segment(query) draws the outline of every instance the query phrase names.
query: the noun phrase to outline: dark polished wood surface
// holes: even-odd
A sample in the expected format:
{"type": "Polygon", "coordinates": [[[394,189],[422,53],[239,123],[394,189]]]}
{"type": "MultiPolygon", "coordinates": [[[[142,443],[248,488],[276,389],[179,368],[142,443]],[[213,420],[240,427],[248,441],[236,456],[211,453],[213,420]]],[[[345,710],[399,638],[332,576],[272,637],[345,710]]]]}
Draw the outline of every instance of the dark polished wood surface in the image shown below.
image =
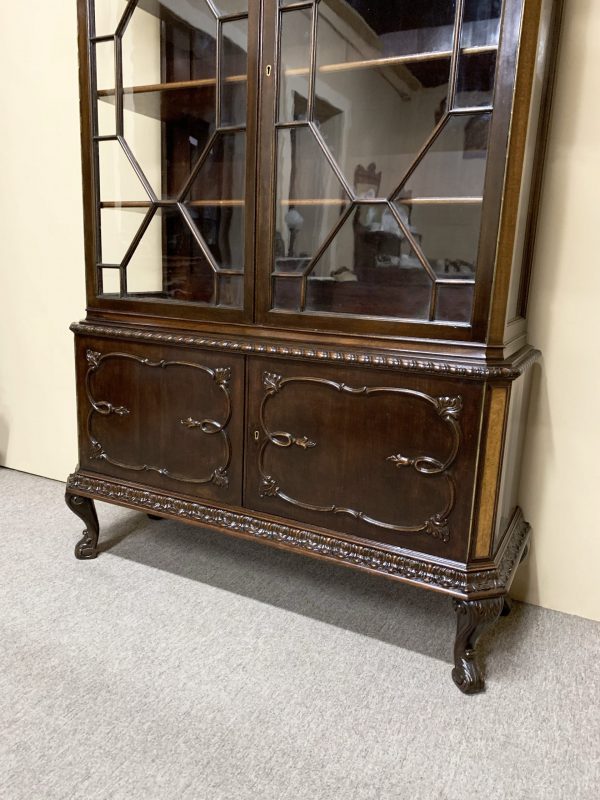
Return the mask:
{"type": "Polygon", "coordinates": [[[319,14],[340,14],[340,24],[370,45],[351,58],[321,40],[323,20],[309,3],[280,9],[277,0],[253,1],[199,31],[178,3],[131,2],[115,33],[95,39],[88,0],[78,0],[87,303],[87,319],[75,325],[80,467],[68,480],[66,502],[87,526],[76,548],[77,558],[92,559],[99,553],[94,498],[244,537],[445,593],[456,599],[457,626],[453,678],[463,693],[482,691],[485,682],[474,652],[479,633],[506,608],[505,599],[530,534],[517,503],[518,474],[532,365],[540,354],[527,344],[525,314],[561,0],[506,0],[502,3],[450,3],[435,16],[430,3],[415,2],[400,14],[391,3],[367,11],[359,2],[319,4],[319,14]],[[363,159],[361,140],[343,106],[368,74],[405,94],[405,115],[423,102],[428,114],[421,141],[397,156],[407,163],[391,183],[386,135],[395,142],[403,131],[372,129],[383,136],[379,151],[363,159]],[[143,12],[160,22],[160,80],[123,87],[123,31],[143,12]],[[459,183],[427,197],[413,194],[413,177],[437,145],[443,167],[444,146],[460,156],[460,177],[485,163],[485,184],[470,194],[459,183]],[[109,140],[122,148],[148,196],[100,197],[99,149],[109,140]],[[130,111],[160,124],[161,186],[151,188],[127,141],[130,111]],[[162,286],[128,287],[128,268],[146,233],[160,218],[162,286]],[[102,264],[102,214],[136,214],[144,221],[118,264],[102,264]],[[114,42],[115,85],[96,93],[96,47],[101,42],[114,42]],[[418,29],[425,42],[432,31],[449,41],[420,50],[405,46],[408,32],[418,29]],[[115,136],[98,136],[98,103],[114,109],[115,136]],[[460,221],[474,255],[464,259],[461,240],[447,231],[460,221]],[[119,275],[120,292],[103,292],[104,273],[119,275]],[[356,163],[338,146],[342,120],[356,163]],[[499,39],[476,40],[498,20],[499,39]],[[436,252],[436,236],[451,248],[442,258],[436,252]],[[454,125],[461,148],[443,138],[454,125]],[[247,118],[234,117],[244,97],[247,118]],[[306,47],[303,59],[285,48],[306,47]],[[475,256],[472,225],[480,225],[475,256]]]}

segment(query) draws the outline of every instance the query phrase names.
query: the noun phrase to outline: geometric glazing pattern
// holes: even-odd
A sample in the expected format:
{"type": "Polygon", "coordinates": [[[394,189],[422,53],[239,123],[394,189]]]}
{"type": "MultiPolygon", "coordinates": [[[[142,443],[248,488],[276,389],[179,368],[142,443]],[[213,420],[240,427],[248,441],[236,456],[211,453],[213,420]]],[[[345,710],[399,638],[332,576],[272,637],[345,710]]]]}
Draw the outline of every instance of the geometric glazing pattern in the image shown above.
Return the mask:
{"type": "Polygon", "coordinates": [[[291,15],[301,13],[280,0],[281,59],[278,140],[302,137],[303,146],[278,147],[273,302],[274,309],[354,315],[364,314],[415,320],[469,322],[475,280],[502,0],[415,0],[408,4],[371,4],[358,0],[323,0],[302,11],[313,34],[290,41],[291,15]],[[302,152],[311,151],[317,174],[333,172],[338,180],[314,184],[312,197],[303,207],[294,203],[298,183],[307,179],[306,159],[302,164],[302,152]],[[311,241],[303,234],[307,225],[311,241]],[[287,246],[295,237],[296,248],[287,246]]]}
{"type": "Polygon", "coordinates": [[[91,14],[91,54],[108,46],[114,51],[114,78],[103,59],[102,86],[95,86],[98,105],[93,121],[97,171],[97,260],[98,290],[101,295],[111,270],[118,274],[120,296],[194,302],[219,306],[241,307],[244,271],[247,72],[247,0],[128,0],[97,0],[91,14]],[[104,150],[113,154],[108,167],[104,150]]]}

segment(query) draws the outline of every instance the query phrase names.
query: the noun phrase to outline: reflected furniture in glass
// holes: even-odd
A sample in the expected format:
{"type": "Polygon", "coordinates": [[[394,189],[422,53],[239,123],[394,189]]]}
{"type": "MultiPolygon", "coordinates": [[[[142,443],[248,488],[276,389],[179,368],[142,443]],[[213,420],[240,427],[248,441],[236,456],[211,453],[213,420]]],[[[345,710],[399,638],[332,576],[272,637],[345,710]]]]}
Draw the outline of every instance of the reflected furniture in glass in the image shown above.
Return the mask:
{"type": "Polygon", "coordinates": [[[78,558],[93,559],[101,549],[95,499],[218,530],[448,594],[454,601],[457,617],[453,677],[462,692],[475,693],[485,685],[474,647],[483,628],[509,609],[507,595],[516,569],[528,546],[529,528],[517,503],[519,468],[532,366],[539,356],[526,339],[527,302],[561,4],[550,0],[402,0],[78,0],[87,292],[87,317],[75,325],[80,464],[67,483],[66,501],[87,527],[75,550],[78,558]]]}

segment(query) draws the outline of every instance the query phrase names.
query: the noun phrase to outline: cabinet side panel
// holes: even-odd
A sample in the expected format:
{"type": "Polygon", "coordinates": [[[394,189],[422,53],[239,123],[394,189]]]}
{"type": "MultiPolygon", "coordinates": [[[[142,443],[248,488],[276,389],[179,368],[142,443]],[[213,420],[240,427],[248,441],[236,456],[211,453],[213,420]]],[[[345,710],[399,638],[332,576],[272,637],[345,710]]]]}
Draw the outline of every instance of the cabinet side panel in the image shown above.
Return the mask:
{"type": "Polygon", "coordinates": [[[512,384],[507,419],[504,446],[504,452],[498,498],[498,507],[493,536],[493,554],[497,552],[511,520],[517,507],[524,439],[529,402],[529,398],[532,376],[535,366],[512,384]]]}
{"type": "Polygon", "coordinates": [[[552,80],[557,51],[558,5],[551,0],[545,0],[542,7],[538,39],[538,47],[532,76],[530,112],[517,215],[511,274],[507,303],[506,320],[507,325],[526,314],[523,288],[528,285],[542,176],[551,98],[552,80]]]}
{"type": "Polygon", "coordinates": [[[475,554],[476,558],[485,558],[490,554],[497,511],[497,500],[503,448],[507,409],[510,393],[509,387],[500,386],[488,386],[486,390],[484,434],[482,446],[483,454],[481,463],[479,496],[478,494],[475,554]]]}

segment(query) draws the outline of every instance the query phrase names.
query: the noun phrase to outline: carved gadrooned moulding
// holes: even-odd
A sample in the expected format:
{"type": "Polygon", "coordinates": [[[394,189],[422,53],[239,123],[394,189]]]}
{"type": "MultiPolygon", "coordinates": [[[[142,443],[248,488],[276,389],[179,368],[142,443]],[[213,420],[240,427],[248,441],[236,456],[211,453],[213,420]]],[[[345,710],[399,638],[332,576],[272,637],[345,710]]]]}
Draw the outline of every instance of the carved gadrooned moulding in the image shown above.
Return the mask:
{"type": "Polygon", "coordinates": [[[303,528],[266,520],[241,511],[231,511],[195,501],[186,500],[111,480],[100,479],[78,472],[69,476],[66,492],[126,505],[143,511],[217,527],[233,533],[293,548],[301,552],[319,555],[351,566],[441,591],[458,597],[469,598],[475,595],[498,595],[504,593],[528,542],[530,527],[518,510],[514,518],[498,563],[490,568],[468,571],[448,564],[427,562],[413,556],[394,553],[371,546],[358,544],[303,528]]]}
{"type": "Polygon", "coordinates": [[[485,365],[446,359],[409,358],[394,354],[346,348],[322,348],[307,344],[289,344],[282,342],[269,342],[251,338],[237,339],[222,337],[207,337],[141,329],[106,326],[89,323],[73,323],[69,328],[75,333],[81,335],[118,338],[129,340],[161,343],[178,346],[184,345],[243,354],[270,355],[294,359],[312,360],[343,365],[357,365],[446,377],[486,380],[515,380],[542,356],[540,351],[532,348],[511,364],[485,365]]]}

